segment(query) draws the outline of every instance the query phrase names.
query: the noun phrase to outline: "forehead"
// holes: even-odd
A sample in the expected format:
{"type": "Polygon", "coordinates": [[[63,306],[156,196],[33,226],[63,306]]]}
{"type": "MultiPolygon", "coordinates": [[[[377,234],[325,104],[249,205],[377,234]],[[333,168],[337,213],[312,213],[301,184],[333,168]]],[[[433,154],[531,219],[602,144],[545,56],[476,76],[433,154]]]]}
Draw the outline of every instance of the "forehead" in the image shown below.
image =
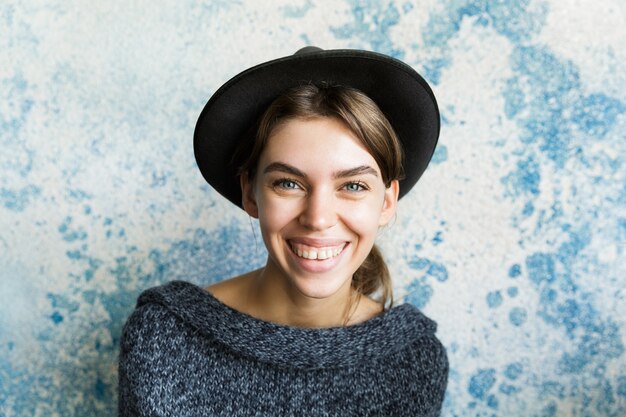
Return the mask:
{"type": "Polygon", "coordinates": [[[278,161],[301,167],[309,167],[317,171],[350,168],[362,165],[369,165],[380,174],[380,170],[373,157],[346,124],[338,119],[329,117],[305,119],[298,118],[288,120],[275,128],[268,140],[259,162],[260,169],[269,164],[278,161]]]}

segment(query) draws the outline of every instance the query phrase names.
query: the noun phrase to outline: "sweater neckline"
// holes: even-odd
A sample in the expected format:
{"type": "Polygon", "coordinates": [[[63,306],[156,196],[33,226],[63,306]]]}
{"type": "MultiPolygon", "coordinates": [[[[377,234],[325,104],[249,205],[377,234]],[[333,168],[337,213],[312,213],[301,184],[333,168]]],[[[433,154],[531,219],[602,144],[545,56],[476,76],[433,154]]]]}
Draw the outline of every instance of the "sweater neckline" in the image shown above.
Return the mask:
{"type": "Polygon", "coordinates": [[[282,367],[315,369],[350,366],[388,356],[398,352],[421,337],[434,334],[437,325],[425,316],[415,307],[409,304],[398,305],[370,319],[350,326],[323,328],[306,328],[277,324],[259,319],[234,309],[219,300],[205,289],[186,281],[173,281],[167,284],[147,290],[139,297],[138,306],[151,303],[156,303],[166,308],[194,330],[226,347],[237,355],[282,367]]]}

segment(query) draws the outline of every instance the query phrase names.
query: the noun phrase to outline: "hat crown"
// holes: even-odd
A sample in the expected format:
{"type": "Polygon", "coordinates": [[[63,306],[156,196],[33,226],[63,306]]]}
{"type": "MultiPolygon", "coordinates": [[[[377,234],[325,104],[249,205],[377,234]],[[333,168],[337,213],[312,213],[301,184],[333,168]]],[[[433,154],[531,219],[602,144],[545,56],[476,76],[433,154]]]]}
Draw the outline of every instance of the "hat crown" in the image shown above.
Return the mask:
{"type": "Polygon", "coordinates": [[[300,55],[304,54],[320,52],[324,50],[320,48],[315,46],[306,46],[298,50],[293,54],[296,55],[300,55]]]}
{"type": "Polygon", "coordinates": [[[404,167],[405,178],[401,180],[399,198],[406,194],[422,175],[432,156],[439,136],[440,120],[438,107],[432,91],[424,79],[409,65],[392,57],[370,51],[346,49],[325,50],[314,46],[305,46],[291,55],[259,64],[236,75],[216,91],[206,105],[199,117],[194,134],[194,151],[198,165],[203,176],[215,189],[240,208],[242,201],[238,167],[232,166],[232,157],[238,145],[272,102],[287,90],[298,85],[324,83],[347,86],[357,89],[374,101],[385,115],[402,143],[405,155],[404,167]]]}

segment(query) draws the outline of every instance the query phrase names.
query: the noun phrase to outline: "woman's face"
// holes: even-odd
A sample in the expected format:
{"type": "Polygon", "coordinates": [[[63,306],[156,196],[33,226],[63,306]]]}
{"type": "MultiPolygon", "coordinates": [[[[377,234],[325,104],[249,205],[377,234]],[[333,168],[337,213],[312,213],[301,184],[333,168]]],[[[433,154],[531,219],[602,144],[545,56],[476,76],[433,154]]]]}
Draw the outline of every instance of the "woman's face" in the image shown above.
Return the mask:
{"type": "Polygon", "coordinates": [[[266,271],[285,281],[289,290],[296,290],[307,297],[320,298],[349,294],[352,275],[363,262],[372,248],[379,227],[386,224],[395,213],[398,191],[398,182],[394,180],[389,188],[385,187],[379,167],[373,158],[344,123],[334,118],[292,119],[278,126],[271,135],[259,159],[256,177],[251,183],[242,177],[244,207],[250,215],[259,219],[262,235],[269,254],[266,271]]]}

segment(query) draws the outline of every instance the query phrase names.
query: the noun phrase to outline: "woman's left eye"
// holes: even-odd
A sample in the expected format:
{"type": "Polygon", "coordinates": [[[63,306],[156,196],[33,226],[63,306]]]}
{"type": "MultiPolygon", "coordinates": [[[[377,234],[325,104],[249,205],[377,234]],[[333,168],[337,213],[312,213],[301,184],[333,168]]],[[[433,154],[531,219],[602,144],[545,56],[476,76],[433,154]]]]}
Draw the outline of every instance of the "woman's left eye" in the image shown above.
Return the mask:
{"type": "Polygon", "coordinates": [[[344,187],[347,191],[352,192],[356,192],[368,190],[365,184],[358,182],[350,182],[346,184],[345,183],[344,187]]]}

